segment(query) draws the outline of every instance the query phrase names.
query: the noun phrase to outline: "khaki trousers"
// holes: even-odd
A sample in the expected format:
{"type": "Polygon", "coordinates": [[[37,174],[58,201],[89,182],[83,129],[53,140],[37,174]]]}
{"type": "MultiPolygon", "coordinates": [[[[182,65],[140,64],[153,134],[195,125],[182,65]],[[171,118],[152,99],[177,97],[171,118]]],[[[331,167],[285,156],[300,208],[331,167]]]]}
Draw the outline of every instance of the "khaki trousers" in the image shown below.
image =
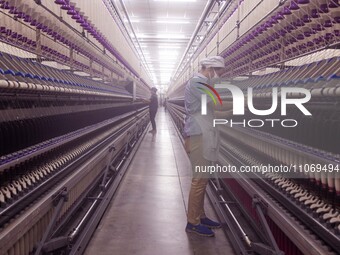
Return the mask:
{"type": "Polygon", "coordinates": [[[203,176],[203,174],[195,173],[195,166],[208,166],[211,162],[203,158],[202,137],[201,135],[197,135],[186,138],[185,143],[185,148],[188,154],[190,160],[193,173],[193,177],[192,179],[188,202],[188,210],[187,221],[190,223],[195,225],[200,224],[200,219],[205,217],[204,204],[204,200],[206,188],[209,179],[203,176]]]}

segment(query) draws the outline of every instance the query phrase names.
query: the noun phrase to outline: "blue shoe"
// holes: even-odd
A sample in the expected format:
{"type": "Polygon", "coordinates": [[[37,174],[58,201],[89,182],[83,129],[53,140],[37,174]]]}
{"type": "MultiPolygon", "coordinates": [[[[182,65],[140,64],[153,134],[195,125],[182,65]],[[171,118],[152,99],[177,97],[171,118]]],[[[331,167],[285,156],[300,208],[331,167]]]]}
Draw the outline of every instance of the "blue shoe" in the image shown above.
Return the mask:
{"type": "Polygon", "coordinates": [[[190,233],[194,233],[203,236],[211,237],[214,236],[214,232],[205,226],[201,225],[202,224],[194,225],[190,223],[187,223],[187,225],[185,231],[190,233]]]}
{"type": "Polygon", "coordinates": [[[201,218],[201,225],[202,225],[211,229],[214,229],[221,228],[221,224],[218,222],[213,221],[206,217],[207,218],[201,218]]]}

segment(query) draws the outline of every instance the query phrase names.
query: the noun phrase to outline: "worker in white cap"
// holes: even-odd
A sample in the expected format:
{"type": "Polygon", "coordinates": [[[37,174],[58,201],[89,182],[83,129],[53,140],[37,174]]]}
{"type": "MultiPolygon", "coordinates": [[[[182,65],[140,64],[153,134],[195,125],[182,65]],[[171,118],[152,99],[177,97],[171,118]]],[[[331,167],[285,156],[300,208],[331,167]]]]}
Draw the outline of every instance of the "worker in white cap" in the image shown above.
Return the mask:
{"type": "MultiPolygon", "coordinates": [[[[204,208],[204,199],[207,184],[209,180],[209,176],[196,172],[196,166],[202,167],[210,165],[211,161],[216,161],[217,149],[217,135],[212,125],[213,119],[213,111],[212,107],[208,107],[206,116],[201,114],[201,96],[203,92],[198,88],[203,88],[207,89],[208,87],[202,84],[213,86],[213,82],[223,73],[225,68],[224,59],[219,56],[211,56],[200,61],[201,68],[199,73],[195,74],[188,82],[185,89],[185,106],[186,114],[184,127],[185,147],[191,162],[193,173],[188,203],[188,210],[186,231],[195,233],[204,236],[214,236],[214,232],[210,229],[220,228],[221,224],[210,219],[205,215],[204,208]]],[[[208,105],[211,105],[209,96],[207,96],[208,105]]]]}
{"type": "Polygon", "coordinates": [[[200,61],[201,69],[200,73],[204,75],[206,77],[211,79],[215,78],[219,78],[225,70],[225,65],[224,60],[222,57],[218,56],[210,56],[212,57],[205,58],[200,61]]]}

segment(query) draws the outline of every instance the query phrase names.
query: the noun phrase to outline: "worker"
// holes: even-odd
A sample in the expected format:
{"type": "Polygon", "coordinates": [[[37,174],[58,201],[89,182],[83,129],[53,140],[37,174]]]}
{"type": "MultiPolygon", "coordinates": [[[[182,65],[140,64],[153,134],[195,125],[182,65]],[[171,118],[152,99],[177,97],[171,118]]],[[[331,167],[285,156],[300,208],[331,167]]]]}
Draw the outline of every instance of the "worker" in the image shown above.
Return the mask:
{"type": "Polygon", "coordinates": [[[152,126],[152,130],[148,132],[155,134],[157,132],[155,118],[158,108],[158,104],[157,89],[156,87],[152,87],[151,90],[151,97],[149,103],[149,109],[150,119],[152,126]]]}
{"type": "Polygon", "coordinates": [[[213,105],[209,96],[207,96],[207,115],[201,115],[201,96],[203,92],[200,88],[204,87],[202,83],[213,86],[219,77],[224,71],[225,66],[223,57],[217,56],[211,56],[200,61],[201,68],[199,73],[196,74],[190,79],[185,88],[185,108],[186,114],[184,127],[185,149],[189,156],[192,166],[193,174],[188,202],[188,209],[186,231],[195,233],[204,236],[214,236],[212,229],[221,227],[220,223],[210,219],[205,215],[204,206],[204,199],[206,191],[206,187],[210,177],[205,173],[196,172],[196,166],[202,167],[207,166],[213,161],[216,161],[217,149],[217,144],[218,140],[216,131],[212,124],[213,123],[214,113],[213,105]]]}
{"type": "Polygon", "coordinates": [[[169,98],[168,97],[164,99],[164,103],[163,104],[165,112],[167,110],[167,106],[169,98]]]}

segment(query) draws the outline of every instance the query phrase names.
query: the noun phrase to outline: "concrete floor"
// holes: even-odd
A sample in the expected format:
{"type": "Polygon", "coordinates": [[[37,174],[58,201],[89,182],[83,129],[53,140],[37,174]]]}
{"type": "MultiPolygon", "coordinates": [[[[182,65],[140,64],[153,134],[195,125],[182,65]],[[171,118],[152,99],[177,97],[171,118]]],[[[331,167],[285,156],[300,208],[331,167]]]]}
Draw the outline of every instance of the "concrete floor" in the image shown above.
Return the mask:
{"type": "MultiPolygon", "coordinates": [[[[188,234],[184,231],[186,223],[186,210],[191,178],[190,163],[168,113],[164,113],[164,108],[159,108],[156,118],[158,132],[154,135],[148,133],[144,138],[115,196],[94,235],[85,253],[89,255],[128,255],[132,254],[145,255],[184,255],[188,254],[205,255],[234,254],[229,242],[221,229],[215,231],[215,237],[203,237],[192,234],[188,234]]],[[[217,219],[207,199],[206,198],[206,212],[211,218],[217,219]]]]}

